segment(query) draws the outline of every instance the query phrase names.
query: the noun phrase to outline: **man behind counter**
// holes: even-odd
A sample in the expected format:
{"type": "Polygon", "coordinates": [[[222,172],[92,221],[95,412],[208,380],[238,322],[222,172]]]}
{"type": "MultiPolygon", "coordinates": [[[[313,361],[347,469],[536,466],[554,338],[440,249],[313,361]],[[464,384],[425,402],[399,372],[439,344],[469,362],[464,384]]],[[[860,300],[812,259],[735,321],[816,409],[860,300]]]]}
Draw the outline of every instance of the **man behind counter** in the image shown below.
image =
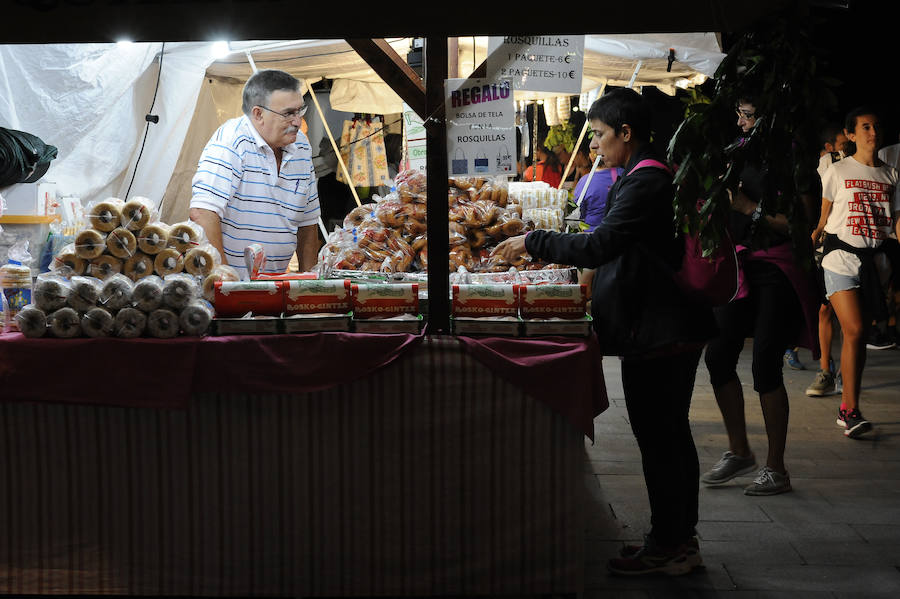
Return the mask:
{"type": "Polygon", "coordinates": [[[260,243],[266,252],[266,272],[285,272],[296,249],[301,272],[310,270],[316,262],[319,244],[317,225],[320,212],[318,195],[308,139],[301,129],[306,109],[298,80],[289,74],[279,70],[260,70],[249,78],[243,89],[242,116],[225,122],[215,133],[204,148],[193,180],[190,219],[203,227],[210,242],[222,255],[223,261],[238,269],[243,278],[248,275],[243,258],[244,249],[251,243],[260,243]]]}

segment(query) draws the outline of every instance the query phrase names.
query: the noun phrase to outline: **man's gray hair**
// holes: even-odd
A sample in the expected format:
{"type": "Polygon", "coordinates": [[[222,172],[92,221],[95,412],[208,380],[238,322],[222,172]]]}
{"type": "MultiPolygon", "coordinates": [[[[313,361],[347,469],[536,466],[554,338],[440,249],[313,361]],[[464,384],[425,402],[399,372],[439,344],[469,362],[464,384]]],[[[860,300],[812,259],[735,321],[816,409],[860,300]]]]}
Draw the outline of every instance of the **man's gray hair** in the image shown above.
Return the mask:
{"type": "Polygon", "coordinates": [[[298,79],[283,71],[273,69],[259,70],[248,79],[243,89],[242,102],[242,112],[249,116],[254,106],[267,106],[272,92],[279,91],[295,92],[300,90],[300,83],[298,79]]]}

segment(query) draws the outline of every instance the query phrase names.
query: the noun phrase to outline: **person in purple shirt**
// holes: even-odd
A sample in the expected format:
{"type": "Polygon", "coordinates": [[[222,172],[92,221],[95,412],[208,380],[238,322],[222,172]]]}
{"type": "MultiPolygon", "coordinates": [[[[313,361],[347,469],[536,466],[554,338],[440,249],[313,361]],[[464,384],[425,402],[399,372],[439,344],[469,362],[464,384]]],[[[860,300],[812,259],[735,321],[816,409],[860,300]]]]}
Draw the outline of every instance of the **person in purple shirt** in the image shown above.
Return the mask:
{"type": "MultiPolygon", "coordinates": [[[[606,213],[608,191],[622,174],[622,169],[618,167],[614,168],[605,167],[601,159],[594,174],[590,177],[590,166],[588,168],[588,173],[579,178],[573,192],[573,197],[577,203],[589,178],[590,182],[588,189],[579,205],[581,220],[588,225],[587,231],[591,232],[601,223],[606,213]]],[[[583,143],[579,151],[585,153],[592,164],[589,152],[583,143]]],[[[591,140],[584,139],[589,144],[591,140]]]]}

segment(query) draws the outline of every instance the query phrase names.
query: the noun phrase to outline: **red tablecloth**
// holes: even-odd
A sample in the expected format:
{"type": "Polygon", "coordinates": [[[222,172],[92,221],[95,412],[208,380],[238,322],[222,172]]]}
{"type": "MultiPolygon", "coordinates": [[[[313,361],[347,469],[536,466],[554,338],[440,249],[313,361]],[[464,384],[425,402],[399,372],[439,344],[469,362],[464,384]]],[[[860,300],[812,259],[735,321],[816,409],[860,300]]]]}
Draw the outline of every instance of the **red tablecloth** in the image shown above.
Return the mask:
{"type": "MultiPolygon", "coordinates": [[[[387,365],[421,343],[425,335],[395,334],[368,334],[332,332],[310,334],[160,339],[29,339],[18,333],[0,334],[0,399],[12,401],[31,401],[183,409],[194,392],[300,393],[320,390],[360,379],[387,365]]],[[[498,375],[567,417],[578,429],[593,440],[593,418],[608,406],[598,347],[594,338],[457,338],[468,353],[498,375]]]]}

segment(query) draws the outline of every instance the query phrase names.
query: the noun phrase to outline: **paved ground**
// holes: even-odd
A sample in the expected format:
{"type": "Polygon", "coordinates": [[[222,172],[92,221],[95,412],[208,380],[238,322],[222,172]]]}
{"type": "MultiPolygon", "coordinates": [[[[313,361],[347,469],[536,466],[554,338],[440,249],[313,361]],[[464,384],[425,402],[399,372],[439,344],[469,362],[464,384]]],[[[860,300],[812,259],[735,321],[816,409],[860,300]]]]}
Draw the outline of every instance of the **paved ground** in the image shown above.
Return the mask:
{"type": "MultiPolygon", "coordinates": [[[[741,489],[752,480],[746,476],[718,488],[701,488],[699,535],[705,569],[681,578],[624,579],[607,574],[606,559],[617,553],[623,542],[636,542],[649,527],[649,510],[641,473],[638,450],[630,430],[622,394],[618,359],[608,359],[603,363],[612,407],[596,419],[597,444],[587,446],[590,463],[589,481],[592,497],[586,541],[586,598],[708,597],[743,598],[900,598],[900,350],[869,351],[864,375],[861,409],[875,427],[871,433],[857,440],[846,439],[834,422],[840,397],[810,398],[803,393],[818,368],[804,349],[800,355],[809,370],[796,371],[785,368],[785,380],[792,406],[786,461],[795,491],[776,497],[747,497],[741,489]]],[[[691,412],[695,440],[700,454],[701,471],[708,469],[728,446],[706,370],[701,361],[691,412]]],[[[751,443],[758,457],[765,455],[767,445],[757,396],[751,388],[749,341],[738,366],[747,399],[747,417],[751,443]]],[[[665,393],[665,381],[660,381],[660,393],[665,393]]]]}

